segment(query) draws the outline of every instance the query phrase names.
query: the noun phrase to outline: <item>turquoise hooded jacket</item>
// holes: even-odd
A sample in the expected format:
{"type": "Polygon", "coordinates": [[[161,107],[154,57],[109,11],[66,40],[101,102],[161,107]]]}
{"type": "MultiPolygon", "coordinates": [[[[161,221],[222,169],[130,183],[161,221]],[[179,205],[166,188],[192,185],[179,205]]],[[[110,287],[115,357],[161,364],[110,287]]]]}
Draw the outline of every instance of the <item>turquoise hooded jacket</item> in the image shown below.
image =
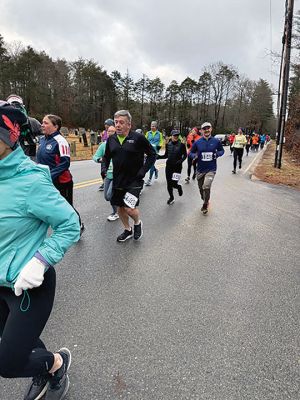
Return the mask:
{"type": "Polygon", "coordinates": [[[74,210],[60,194],[53,185],[48,167],[36,164],[25,155],[22,149],[19,147],[0,161],[0,286],[13,287],[19,273],[29,260],[38,252],[51,267],[60,261],[70,246],[79,240],[80,232],[79,219],[74,210]],[[53,231],[47,238],[47,232],[50,225],[53,231]]]}

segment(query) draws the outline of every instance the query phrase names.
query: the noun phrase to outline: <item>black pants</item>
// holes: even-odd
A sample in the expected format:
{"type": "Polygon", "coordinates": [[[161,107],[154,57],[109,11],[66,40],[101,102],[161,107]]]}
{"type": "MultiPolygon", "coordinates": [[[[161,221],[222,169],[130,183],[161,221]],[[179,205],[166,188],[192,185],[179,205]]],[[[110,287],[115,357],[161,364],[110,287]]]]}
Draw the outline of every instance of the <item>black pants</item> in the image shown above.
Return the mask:
{"type": "Polygon", "coordinates": [[[166,165],[165,174],[166,174],[167,188],[169,194],[171,198],[174,198],[173,191],[174,187],[176,189],[178,189],[181,185],[178,184],[178,181],[172,180],[173,173],[178,173],[180,174],[182,170],[182,165],[166,165]]]}
{"type": "Polygon", "coordinates": [[[195,161],[193,164],[193,158],[192,160],[189,156],[187,159],[188,164],[187,175],[189,178],[190,176],[192,167],[193,165],[193,170],[194,172],[192,173],[196,174],[196,170],[197,164],[195,161]]]}
{"type": "Polygon", "coordinates": [[[249,150],[251,145],[249,144],[248,144],[245,146],[246,150],[246,154],[248,155],[249,154],[249,150]]]}
{"type": "Polygon", "coordinates": [[[79,218],[79,222],[81,227],[81,218],[79,212],[74,208],[73,203],[73,181],[69,181],[71,182],[63,183],[54,182],[54,185],[60,193],[67,201],[73,208],[74,210],[77,214],[79,218]]]}
{"type": "Polygon", "coordinates": [[[52,309],[55,294],[56,278],[55,269],[51,266],[44,275],[44,280],[41,286],[27,291],[30,299],[30,303],[28,303],[28,297],[23,295],[16,297],[12,289],[0,287],[0,334],[1,338],[0,347],[0,376],[7,378],[26,377],[32,377],[40,375],[46,375],[52,367],[54,363],[54,358],[53,353],[47,351],[43,342],[41,341],[40,336],[46,324],[52,309]],[[27,311],[20,310],[27,305],[30,305],[27,311]]]}
{"type": "Polygon", "coordinates": [[[237,164],[237,159],[239,163],[240,168],[241,167],[243,154],[243,148],[234,148],[234,154],[233,169],[236,170],[237,164]]]}

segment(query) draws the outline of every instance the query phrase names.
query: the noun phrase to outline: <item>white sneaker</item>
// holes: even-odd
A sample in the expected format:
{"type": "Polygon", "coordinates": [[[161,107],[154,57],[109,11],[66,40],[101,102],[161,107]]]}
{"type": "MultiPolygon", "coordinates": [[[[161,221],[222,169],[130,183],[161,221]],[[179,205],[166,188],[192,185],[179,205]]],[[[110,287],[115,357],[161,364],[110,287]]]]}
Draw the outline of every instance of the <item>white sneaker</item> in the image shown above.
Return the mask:
{"type": "Polygon", "coordinates": [[[112,221],[114,221],[118,219],[119,217],[120,216],[116,213],[114,214],[110,214],[107,218],[107,220],[112,221]]]}
{"type": "Polygon", "coordinates": [[[148,180],[145,184],[145,186],[151,186],[152,185],[152,181],[150,180],[148,180]]]}

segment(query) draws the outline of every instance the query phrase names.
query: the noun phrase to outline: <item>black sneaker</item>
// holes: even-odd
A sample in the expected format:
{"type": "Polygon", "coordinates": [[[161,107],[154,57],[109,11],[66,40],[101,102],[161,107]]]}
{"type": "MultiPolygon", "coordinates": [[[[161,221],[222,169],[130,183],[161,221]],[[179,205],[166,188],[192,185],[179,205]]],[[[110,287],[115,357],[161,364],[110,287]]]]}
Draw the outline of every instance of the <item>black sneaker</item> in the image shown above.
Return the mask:
{"type": "Polygon", "coordinates": [[[36,400],[41,399],[46,392],[48,388],[50,375],[46,374],[48,375],[41,375],[34,377],[33,378],[24,396],[23,400],[36,400]]]}
{"type": "Polygon", "coordinates": [[[192,180],[195,180],[196,178],[196,173],[194,173],[192,177],[192,180]]]}
{"type": "Polygon", "coordinates": [[[124,232],[117,237],[117,241],[119,242],[123,242],[132,237],[133,237],[133,232],[132,227],[130,231],[125,229],[124,232]]]}
{"type": "Polygon", "coordinates": [[[201,210],[204,215],[208,213],[208,203],[204,203],[201,209],[201,210]]]}
{"type": "Polygon", "coordinates": [[[178,192],[179,196],[182,196],[183,194],[183,190],[181,185],[178,185],[178,192]]]}
{"type": "Polygon", "coordinates": [[[241,169],[242,168],[242,164],[239,164],[239,169],[241,169]]]}
{"type": "Polygon", "coordinates": [[[98,191],[104,191],[104,184],[101,184],[98,189],[98,191]]]}
{"type": "Polygon", "coordinates": [[[63,360],[63,364],[54,374],[49,380],[50,385],[46,393],[45,400],[62,400],[65,396],[69,388],[69,378],[67,373],[70,367],[71,363],[71,352],[66,348],[61,348],[58,352],[61,356],[63,360]]]}
{"type": "Polygon", "coordinates": [[[189,183],[190,179],[190,177],[187,177],[185,180],[186,183],[189,183]]]}
{"type": "Polygon", "coordinates": [[[235,174],[236,174],[236,170],[232,170],[232,173],[235,174]]]}
{"type": "Polygon", "coordinates": [[[175,201],[173,197],[170,197],[167,202],[168,205],[170,205],[174,203],[175,201]]]}
{"type": "Polygon", "coordinates": [[[134,225],[134,240],[140,240],[143,235],[143,224],[141,220],[140,223],[138,225],[134,225]]]}

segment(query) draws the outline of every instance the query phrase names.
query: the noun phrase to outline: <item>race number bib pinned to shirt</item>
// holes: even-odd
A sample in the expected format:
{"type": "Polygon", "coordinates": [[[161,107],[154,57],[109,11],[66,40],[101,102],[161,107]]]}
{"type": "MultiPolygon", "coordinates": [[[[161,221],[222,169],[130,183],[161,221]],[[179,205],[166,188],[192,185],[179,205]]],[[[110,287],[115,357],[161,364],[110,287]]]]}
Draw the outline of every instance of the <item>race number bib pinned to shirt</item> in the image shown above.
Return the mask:
{"type": "Polygon", "coordinates": [[[131,208],[134,209],[138,200],[138,198],[132,194],[128,192],[127,191],[124,197],[124,200],[123,200],[126,205],[131,208]]]}
{"type": "Polygon", "coordinates": [[[172,176],[172,180],[175,181],[179,181],[181,176],[181,174],[179,173],[173,173],[172,176]]]}
{"type": "Polygon", "coordinates": [[[202,157],[202,161],[212,161],[213,159],[213,152],[203,152],[201,153],[202,157]]]}

